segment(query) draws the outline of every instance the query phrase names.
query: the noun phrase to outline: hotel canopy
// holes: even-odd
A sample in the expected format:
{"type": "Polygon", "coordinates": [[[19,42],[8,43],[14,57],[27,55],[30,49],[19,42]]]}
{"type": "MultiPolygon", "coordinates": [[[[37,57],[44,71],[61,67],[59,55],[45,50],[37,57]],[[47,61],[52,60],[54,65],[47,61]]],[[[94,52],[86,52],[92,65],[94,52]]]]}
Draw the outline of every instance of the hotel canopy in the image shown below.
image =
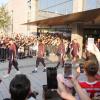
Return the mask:
{"type": "Polygon", "coordinates": [[[54,17],[46,19],[34,21],[22,24],[25,25],[30,25],[45,26],[50,26],[63,25],[70,24],[76,22],[81,22],[79,23],[83,22],[81,23],[88,22],[94,22],[96,24],[100,25],[100,8],[96,9],[94,9],[86,11],[79,12],[65,15],[54,17]]]}

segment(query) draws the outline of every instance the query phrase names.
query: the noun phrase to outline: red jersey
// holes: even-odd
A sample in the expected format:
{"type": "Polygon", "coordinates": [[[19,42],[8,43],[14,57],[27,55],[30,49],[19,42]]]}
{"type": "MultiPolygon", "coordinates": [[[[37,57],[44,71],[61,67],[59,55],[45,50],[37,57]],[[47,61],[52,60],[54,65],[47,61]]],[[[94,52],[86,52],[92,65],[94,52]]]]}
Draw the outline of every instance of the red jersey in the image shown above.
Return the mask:
{"type": "Polygon", "coordinates": [[[100,81],[96,81],[94,82],[90,82],[92,83],[86,82],[79,82],[80,86],[84,89],[86,90],[90,97],[91,98],[95,97],[96,96],[100,96],[100,81]]]}
{"type": "Polygon", "coordinates": [[[44,44],[40,43],[38,46],[38,57],[43,58],[43,57],[45,53],[45,48],[44,44]]]}
{"type": "Polygon", "coordinates": [[[63,54],[64,56],[65,52],[65,47],[64,43],[60,43],[58,47],[58,52],[59,54],[63,54]]]}
{"type": "Polygon", "coordinates": [[[78,43],[72,43],[71,46],[72,51],[71,52],[73,56],[78,56],[79,49],[80,47],[78,43]]]}
{"type": "Polygon", "coordinates": [[[16,48],[15,44],[11,44],[9,48],[9,55],[11,59],[12,57],[13,54],[13,58],[16,57],[16,48]]]}

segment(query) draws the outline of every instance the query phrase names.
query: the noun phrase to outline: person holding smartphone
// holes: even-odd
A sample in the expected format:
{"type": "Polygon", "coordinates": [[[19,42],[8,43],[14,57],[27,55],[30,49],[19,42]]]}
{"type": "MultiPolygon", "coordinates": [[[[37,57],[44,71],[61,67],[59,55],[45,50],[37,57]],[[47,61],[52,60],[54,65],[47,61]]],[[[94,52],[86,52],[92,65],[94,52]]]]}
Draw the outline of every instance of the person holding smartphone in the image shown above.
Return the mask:
{"type": "MultiPolygon", "coordinates": [[[[78,81],[78,84],[82,87],[80,88],[84,89],[85,92],[83,93],[87,93],[90,98],[93,99],[94,97],[98,97],[100,94],[100,81],[98,81],[95,77],[97,74],[99,68],[98,64],[93,61],[94,60],[88,60],[90,61],[85,61],[84,64],[84,70],[87,80],[88,81],[78,81]]],[[[67,88],[69,88],[73,87],[73,83],[70,81],[72,78],[72,77],[68,75],[67,77],[63,77],[66,75],[62,76],[64,75],[58,75],[57,77],[59,81],[63,83],[67,88]]],[[[80,99],[80,95],[79,93],[77,97],[79,97],[80,99]]]]}
{"type": "MultiPolygon", "coordinates": [[[[60,96],[65,100],[77,100],[75,97],[75,95],[74,97],[67,86],[65,86],[65,85],[61,80],[61,79],[57,77],[58,83],[58,90],[57,91],[60,96]]],[[[73,86],[75,89],[77,93],[78,94],[79,94],[80,99],[83,100],[91,100],[87,94],[85,93],[84,92],[80,86],[77,80],[73,77],[71,79],[70,77],[70,82],[73,86]]]]}
{"type": "MultiPolygon", "coordinates": [[[[100,52],[96,45],[94,44],[93,43],[93,48],[92,49],[88,49],[87,47],[87,51],[93,55],[95,55],[95,57],[99,67],[99,72],[100,70],[100,52]]],[[[100,74],[97,73],[95,77],[97,80],[100,80],[100,74]]],[[[91,57],[88,58],[91,59],[91,57]]]]}
{"type": "Polygon", "coordinates": [[[90,50],[87,45],[87,51],[95,55],[98,61],[100,67],[100,52],[96,45],[94,43],[93,46],[90,50]]]}

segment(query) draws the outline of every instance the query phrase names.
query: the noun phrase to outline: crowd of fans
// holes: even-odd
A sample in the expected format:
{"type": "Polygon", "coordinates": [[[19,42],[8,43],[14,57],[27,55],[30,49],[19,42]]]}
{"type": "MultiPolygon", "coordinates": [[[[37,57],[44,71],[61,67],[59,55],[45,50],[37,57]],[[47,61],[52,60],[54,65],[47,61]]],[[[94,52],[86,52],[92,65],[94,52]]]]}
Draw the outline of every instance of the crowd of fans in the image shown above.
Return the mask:
{"type": "Polygon", "coordinates": [[[3,35],[0,37],[0,60],[2,61],[3,59],[3,61],[7,59],[9,55],[8,52],[8,51],[9,42],[12,38],[13,40],[14,41],[17,48],[18,57],[21,58],[22,58],[29,55],[29,46],[33,44],[35,39],[35,36],[33,35],[29,36],[25,36],[19,33],[18,34],[14,34],[14,37],[3,35]]]}
{"type": "MultiPolygon", "coordinates": [[[[42,35],[38,38],[32,34],[33,35],[27,36],[23,35],[19,33],[15,34],[14,32],[14,37],[12,37],[4,35],[0,37],[0,60],[6,60],[9,55],[8,52],[8,47],[10,39],[12,38],[15,43],[17,48],[18,58],[23,58],[29,56],[36,55],[34,51],[35,50],[37,49],[35,48],[38,42],[38,40],[39,40],[41,39],[44,43],[46,47],[46,53],[47,57],[50,53],[51,52],[52,52],[56,53],[57,47],[58,46],[60,41],[61,35],[53,34],[48,34],[50,33],[44,34],[40,34],[42,35]]],[[[65,39],[65,38],[63,38],[64,42],[64,43],[67,47],[67,43],[65,39]]]]}
{"type": "MultiPolygon", "coordinates": [[[[100,98],[100,76],[98,72],[99,72],[100,66],[100,52],[96,45],[94,44],[92,49],[90,50],[86,49],[86,56],[83,66],[84,72],[81,72],[87,77],[87,81],[81,82],[77,79],[77,77],[70,76],[66,82],[63,75],[61,76],[57,75],[58,85],[57,93],[64,99],[67,100],[92,100],[100,100],[97,98],[100,98]],[[72,92],[71,90],[70,90],[73,86],[76,92],[73,97],[72,92]],[[92,56],[93,54],[95,57],[95,58],[92,56]],[[67,81],[68,83],[68,84],[66,83],[67,81]]],[[[64,54],[68,54],[67,55],[71,53],[72,57],[74,62],[78,62],[77,61],[78,54],[80,47],[76,39],[71,42],[70,42],[68,38],[61,36],[63,35],[56,34],[52,34],[46,33],[48,34],[41,34],[40,37],[35,37],[34,35],[28,36],[29,37],[20,34],[16,34],[14,35],[13,40],[17,48],[18,58],[22,58],[26,56],[32,56],[33,50],[36,56],[36,51],[38,43],[39,40],[40,42],[40,39],[45,46],[46,48],[45,56],[49,56],[51,52],[56,54],[59,53],[58,47],[60,47],[61,52],[59,54],[62,61],[62,46],[65,48],[64,54]],[[65,45],[62,45],[63,43],[65,45]]],[[[28,100],[31,92],[31,85],[30,81],[25,75],[19,74],[13,78],[10,84],[9,88],[11,96],[12,97],[8,100],[28,100]]],[[[0,38],[0,59],[3,60],[7,59],[8,55],[9,57],[8,50],[9,44],[8,44],[11,39],[12,38],[7,36],[3,36],[1,37],[0,38]]],[[[80,73],[80,66],[78,71],[77,69],[77,72],[80,73]]],[[[65,62],[63,65],[64,68],[65,64],[65,62]]],[[[58,64],[60,62],[59,60],[58,64]]],[[[1,83],[1,79],[0,81],[1,83]]],[[[58,69],[58,66],[57,67],[58,69]]]]}
{"type": "MultiPolygon", "coordinates": [[[[73,57],[74,62],[75,61],[77,57],[77,54],[79,57],[79,54],[74,53],[77,52],[79,52],[80,48],[80,47],[79,43],[74,43],[78,41],[75,39],[71,41],[70,38],[71,37],[66,37],[61,34],[57,33],[56,34],[52,33],[48,33],[48,32],[46,33],[41,33],[39,37],[36,36],[32,34],[30,36],[26,36],[22,34],[18,33],[14,33],[13,37],[9,36],[3,35],[0,36],[0,61],[5,60],[7,59],[9,55],[8,52],[8,47],[10,39],[12,38],[15,43],[15,44],[17,48],[17,57],[19,58],[23,58],[31,56],[36,55],[36,51],[38,43],[38,39],[39,40],[41,39],[45,46],[46,51],[45,55],[48,56],[49,56],[49,54],[53,52],[53,53],[57,54],[58,47],[62,38],[63,42],[63,43],[65,47],[65,52],[66,52],[68,57],[71,58],[69,57],[73,57]]],[[[100,48],[100,42],[99,42],[95,44],[98,46],[96,47],[100,48]]]]}
{"type": "MultiPolygon", "coordinates": [[[[91,54],[89,55],[95,55],[96,58],[94,60],[90,58],[87,60],[82,63],[84,63],[83,65],[84,75],[86,75],[87,79],[87,81],[83,81],[77,80],[78,79],[74,77],[76,76],[70,76],[70,77],[65,79],[63,75],[61,76],[59,73],[57,76],[58,83],[58,87],[57,91],[60,96],[65,100],[99,100],[100,98],[100,75],[98,79],[97,77],[99,71],[100,61],[100,52],[96,46],[94,44],[94,49],[90,51],[91,50],[87,51],[91,54]],[[71,89],[73,86],[75,90],[75,94],[73,96],[71,89]]],[[[11,98],[7,99],[3,99],[6,100],[31,100],[28,98],[32,98],[30,99],[35,100],[36,96],[35,98],[34,93],[32,93],[30,80],[28,79],[26,75],[22,74],[18,74],[20,75],[16,75],[11,81],[9,86],[9,90],[11,95],[11,98]]],[[[80,67],[78,67],[77,70],[78,73],[80,73],[80,67]]]]}
{"type": "MultiPolygon", "coordinates": [[[[95,44],[93,47],[93,49],[89,50],[88,51],[88,55],[86,61],[83,62],[83,71],[85,72],[82,72],[86,77],[88,79],[85,81],[81,81],[75,78],[75,76],[70,76],[70,77],[69,79],[68,77],[66,82],[64,78],[60,73],[57,77],[58,83],[58,88],[59,86],[58,90],[59,90],[58,92],[63,99],[68,100],[99,100],[100,98],[100,75],[98,75],[100,71],[99,72],[100,68],[100,52],[96,46],[95,44]],[[72,88],[70,87],[74,87],[76,91],[76,92],[78,95],[78,98],[75,98],[74,95],[73,97],[69,89],[72,88]]],[[[79,66],[77,69],[78,74],[79,72],[78,76],[80,76],[81,72],[80,68],[79,66]]],[[[77,95],[75,95],[76,97],[77,97],[77,95]]]]}

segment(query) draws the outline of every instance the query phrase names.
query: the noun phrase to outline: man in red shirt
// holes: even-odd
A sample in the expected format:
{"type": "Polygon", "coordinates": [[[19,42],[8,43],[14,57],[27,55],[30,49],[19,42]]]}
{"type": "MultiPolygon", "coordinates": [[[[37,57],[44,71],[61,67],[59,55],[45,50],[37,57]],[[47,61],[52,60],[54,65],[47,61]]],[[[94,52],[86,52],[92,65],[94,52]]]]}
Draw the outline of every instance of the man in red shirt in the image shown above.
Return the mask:
{"type": "Polygon", "coordinates": [[[75,40],[72,40],[71,48],[71,52],[73,60],[73,63],[76,63],[78,56],[79,58],[79,53],[80,47],[78,41],[77,43],[77,39],[73,39],[75,40]]]}
{"type": "Polygon", "coordinates": [[[4,78],[8,77],[11,71],[12,65],[14,66],[17,71],[17,74],[21,74],[20,73],[18,66],[18,63],[16,59],[16,47],[12,39],[9,41],[9,62],[8,71],[7,75],[4,76],[4,78]]]}
{"type": "Polygon", "coordinates": [[[64,64],[65,60],[64,62],[65,50],[65,46],[63,42],[63,38],[62,40],[61,38],[60,43],[58,46],[57,52],[58,54],[59,60],[56,67],[57,69],[61,62],[63,68],[64,66],[64,64]]]}
{"type": "Polygon", "coordinates": [[[44,41],[40,40],[39,41],[37,54],[36,64],[36,68],[32,71],[32,73],[36,73],[37,72],[37,68],[38,68],[40,62],[43,64],[44,68],[43,72],[47,71],[46,70],[46,66],[44,60],[45,50],[45,46],[42,42],[44,41]]]}

